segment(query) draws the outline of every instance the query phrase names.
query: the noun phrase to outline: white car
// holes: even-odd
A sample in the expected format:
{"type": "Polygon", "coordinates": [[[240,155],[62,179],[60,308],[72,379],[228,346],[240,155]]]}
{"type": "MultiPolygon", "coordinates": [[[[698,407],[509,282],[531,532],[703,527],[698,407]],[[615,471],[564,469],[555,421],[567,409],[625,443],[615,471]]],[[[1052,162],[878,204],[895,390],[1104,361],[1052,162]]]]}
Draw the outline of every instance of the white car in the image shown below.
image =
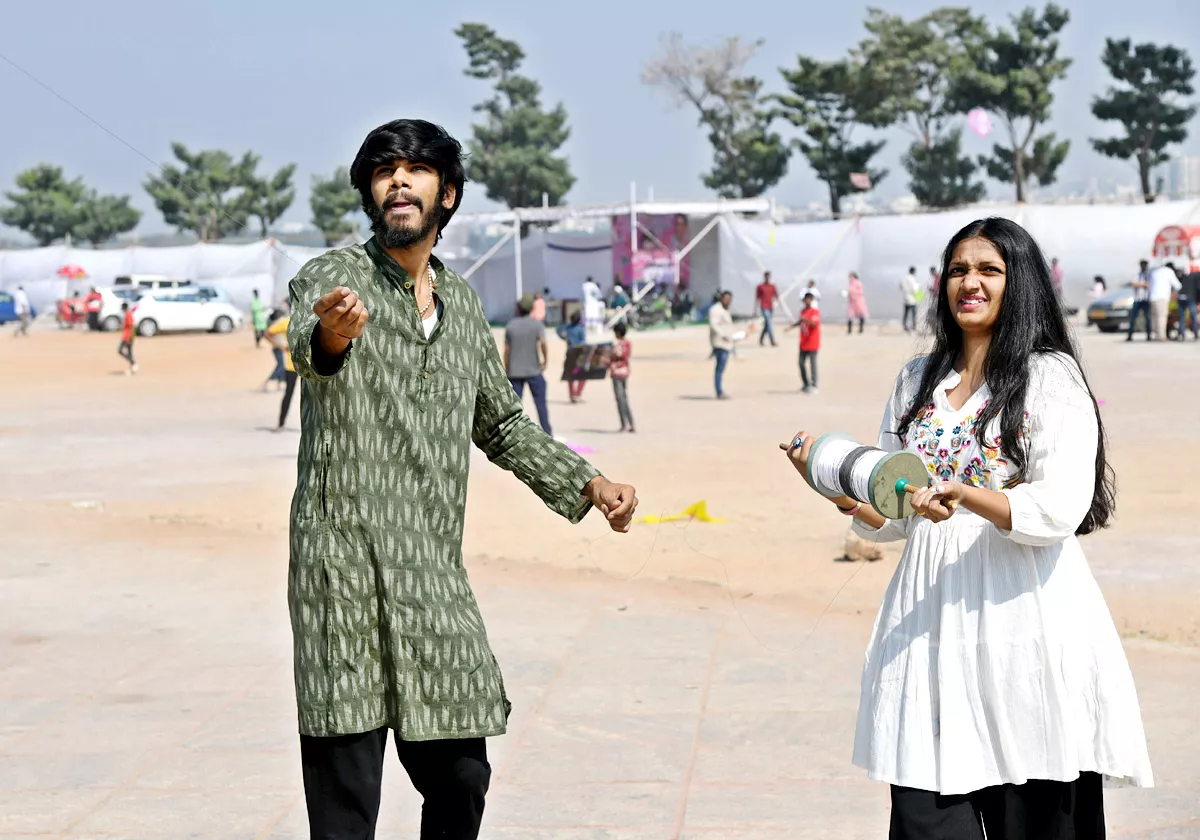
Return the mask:
{"type": "Polygon", "coordinates": [[[227,333],[244,324],[244,314],[230,303],[224,291],[210,286],[187,286],[174,289],[160,289],[145,293],[138,300],[134,309],[134,322],[138,335],[148,337],[161,332],[192,331],[213,331],[219,333],[227,333]]]}
{"type": "Polygon", "coordinates": [[[114,332],[121,329],[123,322],[122,303],[129,303],[132,307],[143,291],[136,288],[124,287],[111,287],[101,288],[97,290],[101,298],[101,306],[98,316],[98,323],[101,331],[114,332]]]}

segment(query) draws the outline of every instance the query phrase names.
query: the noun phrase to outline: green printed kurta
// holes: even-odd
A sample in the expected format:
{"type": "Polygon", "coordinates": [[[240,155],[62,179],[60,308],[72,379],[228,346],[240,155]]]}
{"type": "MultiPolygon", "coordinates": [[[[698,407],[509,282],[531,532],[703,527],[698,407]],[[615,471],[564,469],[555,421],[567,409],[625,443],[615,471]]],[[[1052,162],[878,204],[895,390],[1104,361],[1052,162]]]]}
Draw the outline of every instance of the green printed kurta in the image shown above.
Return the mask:
{"type": "Polygon", "coordinates": [[[372,240],[366,244],[328,253],[305,264],[291,284],[292,314],[287,336],[296,370],[303,377],[297,485],[291,508],[289,603],[294,640],[294,666],[300,733],[318,736],[358,733],[389,725],[405,740],[492,736],[504,733],[510,707],[462,561],[462,541],[471,443],[530,487],[553,511],[577,523],[591,506],[580,494],[597,471],[568,448],[552,440],[524,413],[505,373],[479,299],[463,279],[433,259],[443,314],[429,340],[425,338],[408,275],[372,240]],[[333,375],[324,376],[313,367],[314,302],[339,285],[355,290],[368,308],[369,321],[333,375]]]}

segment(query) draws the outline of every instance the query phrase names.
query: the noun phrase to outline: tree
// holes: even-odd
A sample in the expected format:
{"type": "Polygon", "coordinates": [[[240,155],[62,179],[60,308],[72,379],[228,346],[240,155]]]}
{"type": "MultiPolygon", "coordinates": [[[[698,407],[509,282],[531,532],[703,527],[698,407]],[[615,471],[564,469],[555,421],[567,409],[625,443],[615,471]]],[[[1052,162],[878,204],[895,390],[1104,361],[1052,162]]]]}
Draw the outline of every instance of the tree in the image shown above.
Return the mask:
{"type": "Polygon", "coordinates": [[[310,199],[313,225],[324,234],[326,246],[332,246],[355,230],[355,224],[347,217],[360,207],[360,195],[351,183],[347,167],[339,167],[330,178],[325,180],[319,176],[313,176],[310,199]]]}
{"type": "Polygon", "coordinates": [[[986,190],[985,185],[974,180],[977,168],[973,160],[960,154],[962,130],[958,128],[950,131],[928,144],[915,142],[901,160],[911,177],[910,186],[914,196],[923,206],[933,208],[951,208],[978,201],[984,197],[986,190]]]}
{"type": "Polygon", "coordinates": [[[677,32],[664,37],[662,53],[645,65],[642,78],[643,83],[666,90],[678,105],[696,107],[699,125],[708,129],[708,139],[713,149],[713,169],[701,177],[704,185],[724,198],[753,198],[761,195],[781,180],[786,173],[791,151],[778,133],[770,131],[772,116],[761,95],[762,81],[754,77],[742,75],[743,68],[763,42],[747,44],[735,35],[714,47],[687,46],[677,32]]]}
{"type": "Polygon", "coordinates": [[[182,143],[172,143],[172,150],[184,169],[171,165],[162,166],[162,175],[149,177],[144,185],[166,222],[181,231],[194,231],[203,242],[213,241],[242,231],[253,211],[251,197],[246,186],[252,182],[258,159],[248,151],[237,162],[226,151],[208,150],[192,153],[182,143]]]}
{"type": "Polygon", "coordinates": [[[1069,141],[1058,142],[1054,133],[1037,135],[1038,129],[1049,120],[1053,99],[1052,84],[1065,77],[1072,60],[1058,57],[1059,44],[1058,35],[1069,20],[1069,13],[1051,1],[1041,13],[1030,7],[1011,17],[1012,28],[991,30],[984,38],[980,48],[971,52],[971,67],[956,80],[952,101],[953,109],[964,111],[977,106],[995,114],[1007,133],[1009,146],[994,144],[992,156],[978,159],[993,178],[1015,184],[1017,202],[1025,201],[1028,181],[1033,178],[1042,186],[1054,183],[1059,167],[1069,151],[1069,141]]]}
{"type": "Polygon", "coordinates": [[[1151,169],[1169,159],[1165,147],[1183,142],[1187,135],[1186,125],[1196,113],[1195,106],[1179,104],[1176,99],[1194,94],[1192,80],[1196,72],[1187,52],[1169,45],[1160,47],[1149,43],[1132,46],[1129,38],[1118,40],[1106,39],[1102,60],[1114,80],[1124,87],[1110,87],[1104,96],[1093,99],[1092,112],[1099,120],[1120,122],[1125,130],[1125,137],[1091,140],[1093,147],[1106,156],[1125,160],[1136,159],[1145,203],[1152,203],[1157,197],[1150,185],[1151,169]]]}
{"type": "Polygon", "coordinates": [[[89,190],[79,205],[77,221],[72,233],[78,238],[90,242],[97,247],[119,235],[133,230],[140,221],[141,212],[129,205],[130,196],[102,195],[93,190],[89,190]]]}
{"type": "Polygon", "coordinates": [[[468,145],[470,178],[483,184],[489,199],[503,202],[510,208],[539,206],[545,193],[552,205],[558,204],[575,182],[567,159],[555,154],[568,139],[567,114],[561,103],[548,112],[542,109],[540,83],[517,73],[525,54],[517,43],[499,37],[495,31],[484,24],[464,23],[454,31],[462,41],[470,62],[464,75],[493,82],[494,96],[473,108],[483,116],[483,122],[472,126],[473,136],[468,145]]]}
{"type": "Polygon", "coordinates": [[[864,25],[872,37],[863,41],[855,52],[872,89],[882,98],[880,108],[891,123],[897,123],[914,137],[914,142],[902,160],[911,178],[910,185],[914,195],[927,207],[950,208],[982,199],[987,187],[972,180],[977,166],[972,159],[961,156],[961,129],[952,127],[959,112],[952,100],[956,80],[971,69],[971,55],[979,49],[987,31],[985,22],[965,8],[940,8],[912,21],[871,8],[864,25]]]}
{"type": "Polygon", "coordinates": [[[40,246],[46,246],[70,234],[79,217],[79,205],[86,191],[81,179],[67,180],[61,167],[45,164],[40,164],[30,169],[19,173],[15,180],[18,191],[4,193],[13,206],[0,209],[0,222],[26,233],[35,239],[40,246]]]}
{"type": "Polygon", "coordinates": [[[850,60],[824,62],[800,55],[796,70],[780,70],[791,93],[774,96],[780,107],[777,113],[805,133],[795,143],[807,159],[818,178],[828,186],[831,212],[839,215],[842,198],[854,191],[863,191],[851,182],[851,174],[867,174],[873,186],[887,176],[887,170],[870,169],[870,161],[886,144],[882,141],[869,141],[857,144],[852,141],[853,129],[859,125],[881,127],[888,124],[889,116],[883,108],[880,92],[872,88],[871,81],[860,63],[850,60]]]}
{"type": "MultiPolygon", "coordinates": [[[[296,164],[288,164],[280,169],[272,176],[261,178],[254,173],[245,186],[246,188],[249,214],[258,217],[262,239],[268,237],[270,227],[284,215],[294,201],[295,195],[292,179],[296,168],[296,164]]],[[[259,161],[255,156],[255,170],[259,161]]]]}

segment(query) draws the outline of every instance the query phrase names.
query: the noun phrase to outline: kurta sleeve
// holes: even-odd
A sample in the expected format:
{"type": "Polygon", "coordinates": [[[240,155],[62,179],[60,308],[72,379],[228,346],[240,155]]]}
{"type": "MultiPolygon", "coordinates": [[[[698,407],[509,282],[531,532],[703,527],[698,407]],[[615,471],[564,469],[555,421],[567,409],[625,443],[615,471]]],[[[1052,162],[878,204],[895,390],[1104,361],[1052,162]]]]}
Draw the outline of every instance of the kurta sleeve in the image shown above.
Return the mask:
{"type": "MultiPolygon", "coordinates": [[[[892,394],[886,405],[877,440],[877,447],[889,453],[905,449],[904,443],[896,432],[901,417],[905,408],[905,386],[906,378],[913,375],[912,366],[905,368],[897,378],[892,394]]],[[[878,530],[864,523],[856,517],[853,521],[852,528],[853,532],[862,539],[873,542],[889,542],[907,539],[911,517],[899,520],[888,519],[878,530]]],[[[915,375],[919,376],[919,370],[915,375]]]]}
{"type": "Polygon", "coordinates": [[[311,261],[304,266],[289,285],[289,300],[291,315],[288,328],[287,339],[295,369],[300,376],[309,380],[324,381],[332,379],[343,369],[353,350],[353,343],[341,357],[321,366],[325,372],[318,371],[313,359],[313,336],[319,320],[313,310],[317,300],[337,287],[341,278],[330,258],[326,257],[311,261]]]}
{"type": "Polygon", "coordinates": [[[1026,482],[1002,491],[1010,501],[1012,531],[999,530],[1001,534],[1020,544],[1036,546],[1053,545],[1073,535],[1089,511],[1094,495],[1098,441],[1098,423],[1095,403],[1074,360],[1062,355],[1044,356],[1036,361],[1027,402],[1030,414],[1029,427],[1028,478],[1026,482]]]}
{"type": "Polygon", "coordinates": [[[506,376],[501,359],[480,305],[477,318],[483,357],[480,369],[472,434],[473,441],[493,463],[511,472],[539,496],[551,510],[574,523],[581,521],[592,505],[582,494],[586,485],[601,473],[584,459],[548,435],[525,414],[512,386],[506,376]]]}

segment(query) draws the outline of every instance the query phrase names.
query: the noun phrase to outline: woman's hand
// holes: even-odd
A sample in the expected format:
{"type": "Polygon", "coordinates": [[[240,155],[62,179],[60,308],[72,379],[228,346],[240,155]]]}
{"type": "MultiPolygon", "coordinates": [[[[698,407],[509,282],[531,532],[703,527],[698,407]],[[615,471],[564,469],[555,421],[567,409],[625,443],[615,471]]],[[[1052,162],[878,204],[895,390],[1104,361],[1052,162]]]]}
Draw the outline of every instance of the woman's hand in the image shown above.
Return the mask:
{"type": "Polygon", "coordinates": [[[779,444],[780,449],[785,452],[789,460],[799,473],[807,479],[807,462],[811,448],[816,439],[815,435],[810,435],[802,429],[794,437],[791,442],[779,444]]]}
{"type": "Polygon", "coordinates": [[[950,518],[964,498],[968,488],[960,482],[938,481],[914,493],[911,502],[914,513],[933,522],[941,522],[950,518]]]}

